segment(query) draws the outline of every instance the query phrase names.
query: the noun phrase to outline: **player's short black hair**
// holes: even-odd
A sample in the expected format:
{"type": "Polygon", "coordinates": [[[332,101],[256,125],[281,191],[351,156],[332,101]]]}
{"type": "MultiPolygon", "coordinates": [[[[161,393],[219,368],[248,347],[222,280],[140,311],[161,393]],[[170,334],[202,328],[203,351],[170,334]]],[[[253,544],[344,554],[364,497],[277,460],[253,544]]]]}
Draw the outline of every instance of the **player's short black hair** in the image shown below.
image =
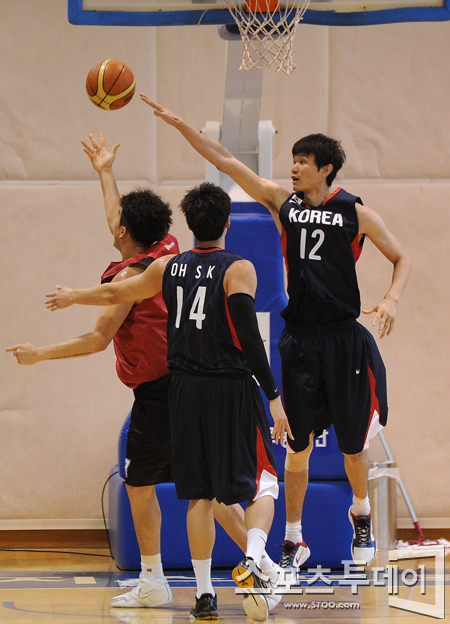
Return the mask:
{"type": "Polygon", "coordinates": [[[331,163],[333,167],[331,172],[327,177],[327,184],[330,187],[338,172],[342,167],[346,159],[345,153],[341,145],[341,142],[332,138],[319,133],[320,134],[312,134],[304,137],[295,143],[292,149],[292,153],[293,157],[300,155],[308,156],[313,155],[318,169],[331,163]]]}
{"type": "Polygon", "coordinates": [[[217,240],[222,236],[231,211],[231,200],[228,194],[221,188],[209,182],[204,182],[198,186],[191,188],[187,193],[181,202],[180,207],[186,218],[187,223],[196,238],[200,242],[217,240]]]}
{"type": "Polygon", "coordinates": [[[142,245],[146,248],[150,247],[154,243],[159,241],[167,234],[172,223],[172,212],[169,205],[162,200],[158,195],[151,190],[138,188],[120,198],[121,209],[120,225],[124,225],[135,242],[142,245]]]}

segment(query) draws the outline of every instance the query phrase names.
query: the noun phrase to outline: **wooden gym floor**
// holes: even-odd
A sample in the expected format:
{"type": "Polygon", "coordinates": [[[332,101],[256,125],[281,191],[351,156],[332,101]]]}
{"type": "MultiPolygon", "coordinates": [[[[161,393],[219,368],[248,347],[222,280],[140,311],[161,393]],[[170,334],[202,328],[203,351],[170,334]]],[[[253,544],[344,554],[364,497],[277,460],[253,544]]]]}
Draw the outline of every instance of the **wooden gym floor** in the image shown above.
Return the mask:
{"type": "MultiPolygon", "coordinates": [[[[138,573],[119,571],[109,553],[105,534],[101,531],[51,531],[23,532],[1,531],[0,536],[0,624],[93,624],[121,622],[133,624],[183,624],[189,621],[189,611],[194,601],[195,583],[191,571],[165,571],[173,590],[174,602],[166,607],[155,609],[111,609],[109,605],[111,597],[128,590],[120,588],[118,581],[138,577],[138,573]]],[[[394,624],[423,624],[432,622],[436,618],[389,606],[387,581],[379,586],[367,585],[357,587],[357,593],[352,593],[351,586],[343,586],[344,571],[340,570],[324,573],[317,583],[310,583],[315,573],[305,568],[302,573],[301,593],[284,596],[276,609],[270,615],[269,624],[292,624],[300,619],[305,624],[328,624],[336,622],[354,624],[382,624],[389,620],[394,624]]],[[[407,582],[417,573],[419,581],[413,586],[400,585],[398,596],[415,602],[434,604],[434,571],[429,560],[412,559],[399,563],[399,579],[403,568],[411,571],[405,575],[407,582]],[[426,594],[421,596],[419,565],[426,565],[426,594]]],[[[220,621],[232,624],[245,624],[246,618],[242,606],[242,597],[236,594],[229,570],[213,570],[214,584],[218,597],[220,621]]],[[[385,568],[387,553],[382,553],[362,576],[368,583],[373,576],[375,565],[385,568]]],[[[402,531],[399,536],[403,541],[416,539],[414,531],[402,531]]],[[[450,536],[435,532],[427,531],[426,537],[433,539],[450,536]]],[[[445,593],[448,604],[450,596],[449,585],[445,584],[445,593]]],[[[450,619],[450,606],[445,606],[445,619],[450,619]]],[[[446,582],[450,583],[449,570],[446,570],[446,582]]],[[[445,563],[449,567],[448,556],[445,563]]]]}

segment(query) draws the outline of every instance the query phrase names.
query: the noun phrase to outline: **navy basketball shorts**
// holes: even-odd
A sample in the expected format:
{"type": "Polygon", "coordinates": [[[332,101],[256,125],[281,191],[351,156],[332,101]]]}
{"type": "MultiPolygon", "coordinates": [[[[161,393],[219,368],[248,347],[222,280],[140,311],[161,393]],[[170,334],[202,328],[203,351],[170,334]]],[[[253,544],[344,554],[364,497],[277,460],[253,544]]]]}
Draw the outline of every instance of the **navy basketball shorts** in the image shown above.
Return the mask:
{"type": "Polygon", "coordinates": [[[279,347],[282,364],[282,382],[284,406],[294,438],[288,441],[289,447],[295,452],[300,452],[308,446],[310,433],[314,431],[316,436],[333,423],[340,451],[346,454],[357,454],[366,447],[375,425],[386,426],[388,409],[385,367],[372,334],[357,321],[351,320],[327,326],[306,327],[287,324],[280,338],[279,347]]]}
{"type": "Polygon", "coordinates": [[[173,480],[171,453],[171,443],[170,420],[168,406],[168,397],[171,374],[154,381],[142,383],[134,390],[135,400],[131,411],[130,424],[127,439],[125,468],[126,472],[125,484],[138,487],[146,486],[173,480]]]}
{"type": "Polygon", "coordinates": [[[250,375],[235,375],[231,376],[213,375],[208,376],[189,374],[175,370],[172,375],[169,398],[172,438],[174,479],[178,498],[190,500],[215,499],[228,505],[255,500],[265,495],[278,497],[278,482],[273,448],[267,416],[258,386],[250,375]]]}

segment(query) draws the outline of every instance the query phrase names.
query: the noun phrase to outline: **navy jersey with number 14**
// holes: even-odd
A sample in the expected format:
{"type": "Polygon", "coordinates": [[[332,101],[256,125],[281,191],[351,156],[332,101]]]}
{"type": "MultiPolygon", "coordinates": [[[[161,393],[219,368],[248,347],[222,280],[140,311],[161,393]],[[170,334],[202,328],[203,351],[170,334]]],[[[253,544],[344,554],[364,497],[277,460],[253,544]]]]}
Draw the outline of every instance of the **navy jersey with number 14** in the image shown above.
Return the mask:
{"type": "Polygon", "coordinates": [[[167,264],[163,278],[163,295],[168,311],[167,329],[168,339],[168,362],[171,369],[200,374],[251,374],[240,347],[229,312],[227,300],[223,284],[225,274],[231,264],[243,258],[230,251],[219,248],[195,248],[172,258],[167,264]]]}

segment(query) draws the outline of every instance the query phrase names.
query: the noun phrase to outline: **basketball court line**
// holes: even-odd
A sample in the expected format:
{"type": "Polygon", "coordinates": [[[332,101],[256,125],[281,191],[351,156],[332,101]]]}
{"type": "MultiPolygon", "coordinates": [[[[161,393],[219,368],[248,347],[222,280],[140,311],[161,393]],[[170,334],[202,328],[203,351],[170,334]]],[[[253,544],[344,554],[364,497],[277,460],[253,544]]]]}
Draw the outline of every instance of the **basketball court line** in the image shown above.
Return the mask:
{"type": "MultiPolygon", "coordinates": [[[[72,613],[57,613],[53,611],[46,611],[30,609],[26,609],[18,607],[16,607],[14,601],[9,601],[7,602],[3,602],[3,607],[5,609],[22,613],[29,613],[39,615],[47,615],[53,617],[63,617],[92,618],[94,614],[72,613]]],[[[109,616],[102,615],[102,619],[109,616]]],[[[116,619],[112,615],[110,619],[116,619]]]]}
{"type": "MultiPolygon", "coordinates": [[[[51,571],[34,571],[18,571],[13,573],[5,571],[0,571],[0,590],[46,589],[47,588],[59,589],[81,588],[85,589],[110,587],[118,589],[127,586],[125,581],[131,581],[130,586],[139,579],[139,572],[115,571],[63,571],[59,572],[51,571]]],[[[360,587],[369,587],[373,586],[388,587],[388,579],[369,570],[359,575],[345,575],[340,571],[333,571],[329,574],[325,568],[321,572],[322,576],[312,573],[302,573],[299,580],[291,590],[285,593],[324,593],[324,587],[351,587],[352,585],[360,587]]],[[[172,587],[196,587],[193,571],[181,571],[166,571],[166,577],[172,587]]],[[[236,587],[231,577],[231,570],[213,570],[212,583],[218,587],[236,587]]],[[[434,570],[427,568],[427,577],[428,581],[434,581],[434,570]]],[[[445,570],[445,586],[450,585],[450,569],[445,570]]],[[[401,585],[406,585],[399,580],[401,585]]]]}
{"type": "MultiPolygon", "coordinates": [[[[64,571],[55,573],[55,571],[45,571],[39,572],[34,571],[18,571],[13,573],[0,570],[0,590],[13,589],[32,589],[59,588],[63,589],[78,588],[88,589],[90,587],[100,588],[105,587],[120,588],[120,582],[138,580],[139,572],[115,571],[64,571]]],[[[172,587],[196,587],[195,578],[193,572],[185,571],[166,572],[166,577],[172,587]]],[[[217,587],[236,587],[231,578],[231,571],[225,570],[223,571],[214,571],[212,580],[217,587]]]]}

